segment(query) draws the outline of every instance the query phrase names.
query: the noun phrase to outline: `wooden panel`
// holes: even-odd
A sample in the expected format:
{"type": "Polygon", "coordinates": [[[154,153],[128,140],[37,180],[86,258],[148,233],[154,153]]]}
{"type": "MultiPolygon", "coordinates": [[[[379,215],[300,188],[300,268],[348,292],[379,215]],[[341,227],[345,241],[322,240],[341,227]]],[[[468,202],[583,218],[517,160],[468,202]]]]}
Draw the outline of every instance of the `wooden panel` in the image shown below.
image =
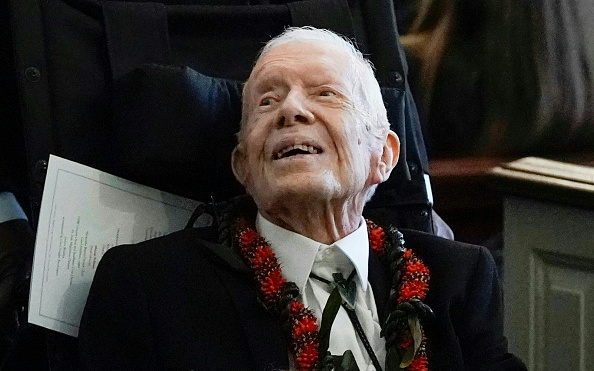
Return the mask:
{"type": "Polygon", "coordinates": [[[492,169],[493,180],[501,188],[507,192],[514,194],[548,200],[553,200],[558,203],[562,203],[579,207],[587,207],[594,208],[594,167],[562,162],[535,157],[526,157],[492,169]]]}
{"type": "Polygon", "coordinates": [[[531,370],[594,370],[594,271],[594,210],[515,196],[507,196],[504,202],[504,260],[505,264],[504,289],[506,304],[505,328],[510,344],[510,350],[522,358],[531,370]]]}
{"type": "Polygon", "coordinates": [[[546,253],[534,253],[532,259],[531,268],[533,272],[534,281],[531,301],[534,305],[531,326],[534,365],[536,370],[584,370],[592,369],[592,356],[594,349],[591,343],[594,333],[594,263],[574,258],[546,253]]]}

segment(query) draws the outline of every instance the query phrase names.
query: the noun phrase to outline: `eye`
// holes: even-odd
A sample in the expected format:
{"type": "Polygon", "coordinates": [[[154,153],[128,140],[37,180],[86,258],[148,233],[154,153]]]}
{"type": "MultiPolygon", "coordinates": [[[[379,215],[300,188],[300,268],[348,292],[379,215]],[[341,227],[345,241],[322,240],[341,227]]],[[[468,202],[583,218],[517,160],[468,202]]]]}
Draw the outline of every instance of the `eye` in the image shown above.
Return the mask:
{"type": "Polygon", "coordinates": [[[321,91],[319,95],[325,97],[331,96],[335,96],[336,95],[333,91],[325,90],[323,91],[321,91]]]}
{"type": "Polygon", "coordinates": [[[261,100],[259,105],[262,106],[269,106],[273,104],[274,103],[274,99],[270,97],[266,97],[268,98],[264,98],[261,100]]]}

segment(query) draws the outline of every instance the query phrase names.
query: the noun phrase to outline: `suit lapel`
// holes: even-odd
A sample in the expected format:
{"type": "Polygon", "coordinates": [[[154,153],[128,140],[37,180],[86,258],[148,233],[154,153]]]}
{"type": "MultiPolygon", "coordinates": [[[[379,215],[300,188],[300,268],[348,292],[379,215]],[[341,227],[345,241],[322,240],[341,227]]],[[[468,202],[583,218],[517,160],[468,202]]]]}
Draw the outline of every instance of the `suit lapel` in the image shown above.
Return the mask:
{"type": "Polygon", "coordinates": [[[244,262],[241,257],[236,254],[229,248],[220,244],[219,244],[204,240],[200,240],[200,245],[205,246],[212,255],[220,263],[228,267],[238,271],[244,274],[251,274],[252,272],[248,266],[244,262]]]}
{"type": "Polygon", "coordinates": [[[234,304],[237,317],[242,325],[242,329],[258,370],[289,369],[288,351],[284,341],[284,336],[279,324],[278,317],[268,312],[257,300],[257,293],[252,284],[253,279],[251,270],[245,265],[241,259],[228,248],[218,244],[201,241],[202,245],[206,247],[218,260],[220,264],[217,273],[220,277],[234,304]]]}

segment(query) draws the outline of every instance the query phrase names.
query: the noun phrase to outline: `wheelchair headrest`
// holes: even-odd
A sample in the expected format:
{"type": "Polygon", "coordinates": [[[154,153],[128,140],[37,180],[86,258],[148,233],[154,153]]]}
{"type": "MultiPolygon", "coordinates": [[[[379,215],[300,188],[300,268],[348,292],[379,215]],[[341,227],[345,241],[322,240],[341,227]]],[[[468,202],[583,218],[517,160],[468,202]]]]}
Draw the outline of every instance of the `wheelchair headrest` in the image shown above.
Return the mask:
{"type": "Polygon", "coordinates": [[[239,129],[241,114],[241,82],[207,76],[187,67],[177,67],[153,64],[147,64],[135,69],[114,82],[112,108],[117,152],[122,155],[118,162],[117,175],[160,189],[194,199],[206,201],[213,196],[217,199],[224,199],[244,193],[243,187],[235,180],[231,168],[231,153],[236,143],[235,134],[239,129]]]}

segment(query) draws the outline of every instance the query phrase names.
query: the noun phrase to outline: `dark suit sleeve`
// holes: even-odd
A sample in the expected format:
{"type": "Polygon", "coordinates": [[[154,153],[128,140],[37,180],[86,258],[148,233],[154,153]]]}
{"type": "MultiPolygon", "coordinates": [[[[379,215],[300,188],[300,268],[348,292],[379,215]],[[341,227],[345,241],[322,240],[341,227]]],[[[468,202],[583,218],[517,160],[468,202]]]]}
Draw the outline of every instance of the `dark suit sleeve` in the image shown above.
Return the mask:
{"type": "Polygon", "coordinates": [[[466,324],[459,336],[465,364],[467,370],[527,370],[524,365],[518,358],[507,352],[507,341],[503,334],[503,301],[501,288],[494,261],[487,249],[481,247],[476,264],[475,270],[469,282],[466,305],[462,317],[466,324]]]}
{"type": "Polygon", "coordinates": [[[0,363],[13,342],[18,325],[15,315],[19,307],[27,305],[29,283],[27,279],[27,273],[30,269],[33,254],[34,232],[26,219],[17,219],[0,223],[0,363]]]}
{"type": "Polygon", "coordinates": [[[80,361],[82,370],[154,370],[160,367],[156,363],[154,346],[152,340],[148,309],[146,303],[146,294],[139,276],[140,270],[134,257],[134,250],[129,246],[119,246],[106,252],[99,264],[90,291],[81,321],[79,336],[80,361]]]}

